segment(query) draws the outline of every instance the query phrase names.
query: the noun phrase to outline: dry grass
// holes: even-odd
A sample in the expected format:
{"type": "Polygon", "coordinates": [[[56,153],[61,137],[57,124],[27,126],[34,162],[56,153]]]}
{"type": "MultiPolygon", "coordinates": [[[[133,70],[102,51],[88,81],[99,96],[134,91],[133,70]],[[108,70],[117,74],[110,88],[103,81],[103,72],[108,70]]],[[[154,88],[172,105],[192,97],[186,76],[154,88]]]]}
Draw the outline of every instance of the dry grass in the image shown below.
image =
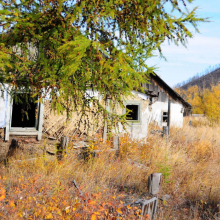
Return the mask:
{"type": "MultiPolygon", "coordinates": [[[[130,213],[125,213],[120,201],[126,201],[146,196],[147,190],[147,179],[150,174],[156,172],[162,172],[164,177],[162,191],[159,196],[166,194],[171,195],[171,199],[166,202],[160,203],[158,212],[157,219],[218,219],[217,215],[219,211],[218,206],[220,198],[220,126],[211,127],[203,125],[195,127],[188,126],[188,120],[182,129],[173,128],[170,132],[170,136],[169,141],[157,135],[149,135],[147,139],[143,142],[139,141],[133,141],[127,136],[120,138],[120,154],[118,158],[104,150],[98,156],[87,161],[79,160],[77,155],[72,149],[70,144],[69,155],[60,162],[43,158],[34,161],[12,162],[6,168],[2,163],[0,171],[0,201],[0,208],[4,207],[4,211],[1,219],[23,219],[27,218],[40,219],[90,219],[92,215],[98,218],[114,219],[119,213],[123,219],[139,219],[139,217],[134,215],[134,210],[130,209],[130,213]],[[75,179],[86,197],[85,201],[81,198],[77,190],[70,181],[75,179]],[[144,165],[141,168],[138,163],[144,165]]],[[[101,145],[99,148],[104,149],[108,148],[110,144],[108,142],[105,146],[101,145]]],[[[95,148],[92,143],[90,148],[95,148]]]]}

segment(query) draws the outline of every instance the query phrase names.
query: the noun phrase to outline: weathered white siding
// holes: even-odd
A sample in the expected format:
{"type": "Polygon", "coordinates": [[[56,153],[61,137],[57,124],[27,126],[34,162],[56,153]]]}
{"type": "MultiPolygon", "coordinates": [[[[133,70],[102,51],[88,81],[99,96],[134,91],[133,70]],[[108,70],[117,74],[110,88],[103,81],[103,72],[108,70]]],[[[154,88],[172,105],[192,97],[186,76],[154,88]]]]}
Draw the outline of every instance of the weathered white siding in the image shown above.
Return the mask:
{"type": "MultiPolygon", "coordinates": [[[[140,139],[145,138],[147,135],[148,128],[148,124],[146,123],[147,119],[147,115],[144,115],[143,112],[148,108],[149,102],[149,96],[148,96],[145,94],[139,92],[133,91],[132,90],[132,95],[133,93],[134,97],[131,97],[126,100],[125,99],[125,104],[128,100],[128,102],[134,102],[135,105],[135,102],[141,102],[140,123],[129,123],[129,126],[126,127],[126,132],[120,124],[119,128],[119,133],[122,134],[127,132],[130,134],[131,138],[140,139]]],[[[125,111],[125,109],[123,112],[124,115],[125,111]]]]}
{"type": "MultiPolygon", "coordinates": [[[[168,123],[162,121],[162,118],[163,112],[168,112],[168,102],[165,102],[157,101],[151,105],[146,106],[144,109],[142,107],[141,120],[141,124],[130,124],[130,126],[127,126],[127,132],[130,133],[131,137],[135,139],[139,139],[146,138],[148,131],[148,127],[150,123],[154,123],[162,128],[162,126],[166,126],[167,124],[168,123]]],[[[170,117],[171,115],[170,122],[170,126],[181,127],[183,126],[183,106],[181,103],[175,102],[176,103],[171,103],[170,110],[170,117]]],[[[143,101],[149,98],[145,94],[141,94],[136,92],[137,93],[134,93],[138,99],[142,98],[142,103],[143,101]]],[[[121,133],[125,133],[121,125],[119,131],[121,133]]]]}
{"type": "Polygon", "coordinates": [[[1,90],[0,92],[0,128],[2,128],[6,126],[6,118],[7,106],[7,102],[6,98],[7,96],[6,91],[2,92],[1,90]]]}
{"type": "MultiPolygon", "coordinates": [[[[162,102],[156,101],[156,102],[147,108],[143,114],[143,115],[147,115],[147,120],[145,120],[149,123],[154,122],[156,122],[158,126],[165,126],[167,125],[162,122],[162,112],[168,112],[168,103],[166,102],[162,102]]],[[[183,105],[179,103],[171,103],[170,114],[171,118],[170,119],[170,126],[182,127],[183,125],[183,113],[182,108],[183,110],[183,105]]]]}
{"type": "Polygon", "coordinates": [[[139,125],[135,125],[135,124],[128,129],[130,129],[130,133],[132,138],[139,139],[146,138],[148,130],[148,124],[149,126],[148,120],[148,116],[145,114],[144,116],[142,112],[142,123],[139,125]]]}
{"type": "Polygon", "coordinates": [[[182,127],[183,125],[183,105],[179,103],[171,103],[171,126],[182,127]]]}
{"type": "MultiPolygon", "coordinates": [[[[135,123],[130,123],[130,126],[127,126],[127,132],[129,132],[132,138],[139,139],[146,138],[148,131],[148,127],[150,123],[155,123],[162,128],[162,126],[167,124],[162,123],[162,116],[163,112],[167,112],[168,110],[168,104],[167,102],[157,101],[153,104],[149,106],[149,98],[150,97],[145,94],[134,91],[132,92],[134,96],[134,97],[130,99],[130,101],[134,101],[141,102],[141,120],[139,124],[135,123]]],[[[171,103],[171,111],[170,115],[171,115],[170,125],[173,126],[182,127],[183,125],[183,105],[180,103],[174,102],[176,103],[171,103]]],[[[6,125],[7,101],[7,97],[6,90],[1,97],[0,95],[0,128],[5,127],[6,125]]],[[[88,92],[90,96],[95,96],[98,98],[100,98],[98,93],[94,92],[88,90],[87,93],[88,92]]],[[[120,134],[125,132],[122,127],[123,126],[119,126],[119,130],[120,134]]]]}

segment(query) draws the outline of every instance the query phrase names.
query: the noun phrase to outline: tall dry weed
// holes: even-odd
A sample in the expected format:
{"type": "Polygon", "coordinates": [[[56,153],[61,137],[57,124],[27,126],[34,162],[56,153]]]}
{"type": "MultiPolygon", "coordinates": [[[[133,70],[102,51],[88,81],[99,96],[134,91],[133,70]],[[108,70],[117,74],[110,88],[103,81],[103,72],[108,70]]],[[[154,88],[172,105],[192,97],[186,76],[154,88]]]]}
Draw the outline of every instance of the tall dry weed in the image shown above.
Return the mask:
{"type": "Polygon", "coordinates": [[[161,204],[158,214],[158,219],[197,219],[201,214],[202,210],[209,210],[211,216],[216,214],[220,196],[220,177],[219,173],[220,167],[220,126],[211,127],[207,126],[194,127],[187,124],[182,128],[172,128],[170,131],[170,136],[168,140],[158,135],[149,134],[147,138],[141,141],[133,140],[127,134],[120,138],[120,152],[118,157],[106,150],[112,147],[110,142],[102,143],[98,138],[96,143],[90,143],[90,150],[102,149],[95,157],[90,156],[88,160],[79,159],[79,156],[71,142],[68,150],[68,154],[61,162],[54,159],[42,157],[32,161],[28,161],[16,162],[12,160],[6,168],[2,163],[0,171],[1,180],[0,199],[1,197],[0,206],[6,210],[3,215],[8,212],[9,219],[35,217],[35,219],[71,219],[75,216],[79,219],[89,219],[95,215],[97,219],[102,218],[110,219],[119,216],[123,219],[139,218],[134,210],[126,214],[121,204],[124,202],[146,197],[147,189],[147,181],[149,174],[157,172],[162,172],[164,178],[160,197],[167,193],[171,198],[167,204],[161,204]],[[86,199],[81,199],[78,190],[71,184],[74,179],[77,183],[85,196],[87,195],[86,199]],[[189,203],[198,205],[187,209],[189,203]]]}

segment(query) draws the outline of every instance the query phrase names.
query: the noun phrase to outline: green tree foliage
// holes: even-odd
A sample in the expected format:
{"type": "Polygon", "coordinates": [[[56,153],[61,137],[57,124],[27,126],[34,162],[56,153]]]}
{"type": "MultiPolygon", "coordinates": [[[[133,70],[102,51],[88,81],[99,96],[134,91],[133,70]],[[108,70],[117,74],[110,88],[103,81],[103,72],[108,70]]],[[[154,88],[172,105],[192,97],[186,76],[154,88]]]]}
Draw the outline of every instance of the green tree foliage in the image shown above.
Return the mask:
{"type": "MultiPolygon", "coordinates": [[[[107,97],[111,97],[110,105],[113,113],[118,103],[123,106],[122,100],[134,89],[141,90],[141,83],[147,83],[147,77],[154,69],[146,65],[146,60],[151,57],[154,51],[158,49],[162,57],[161,44],[167,39],[177,44],[187,42],[187,37],[193,37],[188,28],[188,24],[192,24],[196,28],[197,22],[205,20],[196,16],[196,8],[191,11],[187,11],[186,4],[190,4],[193,0],[76,0],[0,0],[0,82],[10,84],[14,90],[22,90],[31,91],[32,96],[45,97],[41,90],[51,91],[52,105],[58,112],[66,110],[68,114],[73,111],[78,111],[81,116],[81,123],[87,116],[87,112],[92,111],[86,104],[85,92],[88,88],[99,91],[106,103],[107,97]],[[172,12],[166,11],[167,5],[173,8],[172,12]]],[[[107,114],[105,106],[100,104],[100,99],[90,99],[99,111],[92,112],[94,116],[101,115],[106,118],[107,114]]],[[[111,114],[111,121],[114,126],[118,121],[125,122],[125,117],[121,117],[116,114],[111,114]]]]}

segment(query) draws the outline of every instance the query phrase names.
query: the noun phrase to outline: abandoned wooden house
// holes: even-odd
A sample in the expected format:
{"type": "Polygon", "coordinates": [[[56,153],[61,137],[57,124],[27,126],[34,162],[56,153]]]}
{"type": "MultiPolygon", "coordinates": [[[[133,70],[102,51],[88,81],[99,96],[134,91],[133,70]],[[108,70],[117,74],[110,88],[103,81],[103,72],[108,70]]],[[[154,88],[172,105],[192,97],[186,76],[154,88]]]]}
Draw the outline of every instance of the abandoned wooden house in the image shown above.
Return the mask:
{"type": "MultiPolygon", "coordinates": [[[[149,123],[154,123],[160,127],[169,125],[172,126],[182,127],[183,123],[183,113],[192,106],[183,99],[157,75],[150,74],[150,83],[143,84],[144,90],[144,94],[136,91],[132,91],[133,96],[124,101],[126,108],[118,111],[125,114],[128,109],[133,111],[129,115],[127,131],[123,130],[122,126],[119,126],[120,133],[129,132],[132,137],[139,139],[147,137],[148,127],[149,123]],[[170,119],[169,119],[168,111],[170,115],[170,119]]],[[[45,98],[44,103],[40,103],[29,102],[29,119],[27,120],[22,119],[22,104],[16,104],[9,100],[7,94],[7,90],[2,91],[0,98],[0,137],[6,141],[8,141],[11,136],[36,136],[38,140],[42,140],[42,135],[56,139],[60,139],[63,135],[68,136],[75,134],[78,130],[74,123],[77,115],[72,118],[70,123],[65,124],[66,116],[62,115],[56,115],[51,111],[49,98],[45,98]],[[36,119],[35,115],[37,111],[38,116],[36,119]]],[[[89,91],[95,96],[98,96],[98,92],[89,91]]],[[[83,133],[82,129],[80,132],[83,133]]]]}

